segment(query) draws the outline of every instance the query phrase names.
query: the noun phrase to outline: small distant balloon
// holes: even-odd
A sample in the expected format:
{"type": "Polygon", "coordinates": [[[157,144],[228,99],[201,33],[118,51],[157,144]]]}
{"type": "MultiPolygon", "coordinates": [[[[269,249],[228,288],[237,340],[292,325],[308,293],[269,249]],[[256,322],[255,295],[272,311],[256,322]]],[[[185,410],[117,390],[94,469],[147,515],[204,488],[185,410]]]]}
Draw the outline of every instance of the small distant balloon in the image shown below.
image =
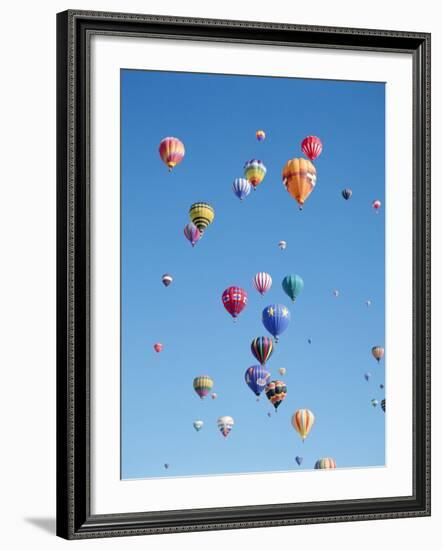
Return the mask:
{"type": "Polygon", "coordinates": [[[341,194],[345,200],[349,200],[351,198],[352,194],[352,190],[348,188],[347,188],[343,190],[342,190],[341,194]]]}
{"type": "Polygon", "coordinates": [[[364,377],[366,381],[370,381],[369,380],[371,376],[371,373],[368,372],[364,374],[364,377]]]}
{"type": "Polygon", "coordinates": [[[164,467],[166,470],[169,468],[169,464],[167,463],[166,464],[165,462],[164,467]]]}
{"type": "Polygon", "coordinates": [[[160,353],[163,349],[163,344],[161,343],[155,343],[153,346],[154,350],[158,353],[160,353]]]}
{"type": "Polygon", "coordinates": [[[285,250],[287,246],[287,245],[286,241],[282,240],[280,242],[279,240],[278,246],[281,250],[285,250]]]}
{"type": "Polygon", "coordinates": [[[178,138],[174,137],[166,137],[160,142],[159,149],[159,153],[161,158],[171,172],[173,168],[183,160],[185,154],[185,150],[184,145],[178,138]]]}
{"type": "Polygon", "coordinates": [[[251,191],[252,187],[250,183],[244,178],[236,178],[233,183],[232,188],[234,193],[241,201],[249,195],[251,191]]]}
{"type": "Polygon", "coordinates": [[[184,228],[184,235],[191,244],[193,248],[200,239],[202,235],[200,231],[197,226],[192,223],[188,223],[184,228]]]}
{"type": "Polygon", "coordinates": [[[309,433],[315,421],[315,417],[313,413],[308,409],[298,409],[292,416],[291,422],[293,427],[298,433],[303,441],[305,440],[309,433]]]}
{"type": "Polygon", "coordinates": [[[271,415],[271,412],[267,412],[267,415],[270,419],[271,415]]]}
{"type": "Polygon", "coordinates": [[[217,393],[212,393],[211,396],[212,400],[218,399],[216,398],[218,397],[217,393]]]}
{"type": "Polygon", "coordinates": [[[223,436],[227,437],[232,429],[234,424],[234,419],[230,416],[223,416],[218,418],[217,422],[218,428],[223,436]]]}
{"type": "Polygon", "coordinates": [[[379,200],[374,200],[372,204],[373,209],[374,209],[377,213],[381,207],[381,201],[379,200]]]}
{"type": "Polygon", "coordinates": [[[379,385],[380,389],[384,389],[384,384],[381,384],[379,385]]]}
{"type": "Polygon", "coordinates": [[[378,405],[378,400],[374,399],[371,400],[371,404],[374,408],[375,407],[378,405]]]}
{"type": "Polygon", "coordinates": [[[312,339],[310,338],[308,338],[307,342],[309,343],[307,344],[312,344],[312,339]]]}
{"type": "Polygon", "coordinates": [[[334,469],[338,466],[336,466],[336,461],[332,458],[326,457],[328,458],[322,458],[317,460],[314,467],[316,469],[334,469]]]}
{"type": "Polygon", "coordinates": [[[298,465],[301,466],[301,465],[303,461],[303,457],[299,456],[296,456],[295,459],[298,465]]]}
{"type": "Polygon", "coordinates": [[[278,371],[281,376],[284,376],[286,373],[286,368],[282,367],[278,369],[278,371]]]}
{"type": "Polygon", "coordinates": [[[308,136],[302,141],[301,146],[302,152],[312,161],[314,160],[321,154],[323,147],[321,140],[315,136],[308,136]]]}
{"type": "Polygon", "coordinates": [[[370,300],[366,300],[366,301],[365,303],[367,307],[370,307],[372,305],[372,301],[370,300]]]}
{"type": "Polygon", "coordinates": [[[383,399],[382,399],[381,403],[381,407],[384,412],[386,411],[386,402],[385,398],[383,399]]]}
{"type": "Polygon", "coordinates": [[[258,272],[253,279],[253,284],[256,290],[262,295],[264,295],[271,288],[272,284],[272,278],[269,273],[263,272],[258,272]]]}
{"type": "Polygon", "coordinates": [[[340,293],[339,290],[335,289],[333,290],[333,294],[335,297],[339,297],[340,293]]]}
{"type": "Polygon", "coordinates": [[[162,278],[162,282],[164,286],[168,287],[172,282],[173,281],[173,277],[169,274],[165,273],[167,274],[163,274],[162,278]]]}
{"type": "Polygon", "coordinates": [[[374,346],[372,349],[372,353],[373,357],[377,360],[378,363],[383,358],[384,354],[384,348],[380,346],[374,346]]]}
{"type": "Polygon", "coordinates": [[[201,430],[204,425],[204,422],[201,420],[197,420],[193,422],[193,426],[194,428],[197,432],[201,430]]]}
{"type": "Polygon", "coordinates": [[[263,130],[259,130],[257,131],[256,132],[256,137],[258,141],[264,141],[266,137],[266,135],[264,131],[263,130]]]}
{"type": "Polygon", "coordinates": [[[245,163],[244,168],[244,176],[253,187],[255,189],[261,183],[264,178],[266,174],[266,168],[264,164],[261,160],[255,159],[251,159],[245,163]]]}

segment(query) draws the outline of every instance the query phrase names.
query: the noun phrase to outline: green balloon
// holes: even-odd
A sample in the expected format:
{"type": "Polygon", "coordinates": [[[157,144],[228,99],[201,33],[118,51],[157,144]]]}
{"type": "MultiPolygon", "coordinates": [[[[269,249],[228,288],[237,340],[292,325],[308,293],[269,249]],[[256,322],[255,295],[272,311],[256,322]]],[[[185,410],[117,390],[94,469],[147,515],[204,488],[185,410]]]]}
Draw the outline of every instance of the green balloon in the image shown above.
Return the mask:
{"type": "Polygon", "coordinates": [[[283,291],[292,299],[293,303],[299,295],[303,289],[304,285],[303,279],[299,275],[295,274],[293,275],[288,275],[283,279],[282,284],[283,291]]]}

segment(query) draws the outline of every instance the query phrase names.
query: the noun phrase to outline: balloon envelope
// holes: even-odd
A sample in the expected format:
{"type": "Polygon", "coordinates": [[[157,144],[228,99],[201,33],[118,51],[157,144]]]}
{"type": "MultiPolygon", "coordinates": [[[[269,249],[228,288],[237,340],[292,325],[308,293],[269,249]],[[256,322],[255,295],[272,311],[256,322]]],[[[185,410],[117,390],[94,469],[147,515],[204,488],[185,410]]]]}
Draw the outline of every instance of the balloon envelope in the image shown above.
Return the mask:
{"type": "Polygon", "coordinates": [[[302,278],[296,274],[288,275],[283,279],[282,283],[282,287],[284,291],[292,300],[294,303],[298,296],[302,291],[304,286],[304,282],[302,278]]]}
{"type": "Polygon", "coordinates": [[[263,295],[271,288],[272,284],[272,278],[269,273],[263,272],[258,272],[253,279],[253,284],[257,291],[262,295],[263,295]]]}
{"type": "Polygon", "coordinates": [[[232,317],[235,318],[238,316],[245,307],[247,303],[247,292],[243,289],[239,287],[234,286],[226,288],[222,295],[222,302],[225,308],[232,317]]]}
{"type": "Polygon", "coordinates": [[[372,354],[375,359],[379,362],[383,358],[384,354],[384,348],[380,346],[374,346],[372,349],[372,354]]]}
{"type": "Polygon", "coordinates": [[[170,171],[178,164],[183,160],[185,154],[185,150],[184,145],[178,138],[174,137],[166,137],[159,143],[159,152],[160,156],[163,161],[168,167],[169,171],[170,171]]]}
{"type": "Polygon", "coordinates": [[[285,250],[287,246],[287,245],[286,241],[282,240],[280,241],[279,241],[278,245],[281,250],[285,250]]]}
{"type": "Polygon", "coordinates": [[[313,413],[308,409],[298,409],[293,415],[291,421],[292,425],[299,434],[303,441],[307,437],[311,430],[315,421],[315,417],[313,413]]]}
{"type": "Polygon", "coordinates": [[[201,399],[205,398],[208,395],[214,384],[213,380],[207,375],[197,376],[193,381],[193,385],[194,389],[201,399]]]}
{"type": "Polygon", "coordinates": [[[197,226],[201,234],[205,231],[205,230],[213,221],[215,216],[215,212],[213,207],[209,204],[204,202],[199,202],[192,204],[189,210],[189,215],[191,220],[193,224],[197,226]]]}
{"type": "Polygon", "coordinates": [[[256,137],[258,141],[262,141],[265,140],[266,135],[264,131],[262,130],[258,130],[256,133],[256,137]]]}
{"type": "Polygon", "coordinates": [[[192,223],[188,223],[184,228],[184,235],[191,244],[193,248],[195,245],[200,239],[202,235],[197,226],[192,223]]]}
{"type": "Polygon", "coordinates": [[[261,365],[264,365],[271,356],[273,352],[273,340],[269,337],[264,336],[262,337],[258,337],[253,340],[251,344],[251,349],[252,353],[261,365]]]}
{"type": "Polygon", "coordinates": [[[161,343],[155,343],[153,346],[155,351],[158,353],[160,353],[163,349],[163,344],[161,343]]]}
{"type": "Polygon", "coordinates": [[[204,422],[201,420],[197,420],[193,422],[193,425],[196,431],[200,431],[204,425],[204,422]]]}
{"type": "Polygon", "coordinates": [[[303,461],[303,457],[299,456],[296,456],[295,461],[296,459],[296,461],[299,466],[301,465],[303,461]]]}
{"type": "Polygon", "coordinates": [[[336,466],[336,461],[332,458],[326,457],[328,458],[322,458],[317,460],[314,467],[316,469],[334,469],[338,466],[336,466]]]}
{"type": "Polygon", "coordinates": [[[301,148],[304,154],[311,160],[315,160],[321,153],[323,148],[321,140],[315,136],[308,136],[301,142],[301,148]]]}
{"type": "Polygon", "coordinates": [[[265,388],[269,379],[271,375],[262,365],[256,365],[248,368],[245,373],[245,381],[248,386],[256,396],[259,396],[265,388]]]}
{"type": "Polygon", "coordinates": [[[244,175],[251,185],[255,188],[261,183],[264,178],[266,174],[266,168],[264,164],[261,160],[255,159],[251,159],[245,163],[244,168],[244,175]]]}
{"type": "Polygon", "coordinates": [[[317,178],[316,169],[310,161],[302,158],[295,158],[288,161],[284,167],[282,174],[283,183],[290,195],[297,201],[301,208],[315,187],[317,178]]]}
{"type": "Polygon", "coordinates": [[[266,307],[262,313],[262,321],[265,328],[275,337],[275,341],[279,342],[279,337],[287,328],[290,322],[291,317],[288,308],[281,304],[274,304],[266,307]]]}
{"type": "Polygon", "coordinates": [[[234,424],[234,419],[230,416],[222,416],[218,418],[217,422],[218,428],[223,436],[226,437],[228,436],[234,424]]]}
{"type": "Polygon", "coordinates": [[[345,189],[342,191],[342,195],[345,200],[349,200],[351,198],[352,194],[352,190],[350,189],[345,189]]]}
{"type": "Polygon", "coordinates": [[[287,388],[286,383],[280,380],[276,380],[268,383],[265,389],[266,395],[269,400],[272,404],[276,410],[285,398],[287,393],[287,388]]]}
{"type": "Polygon", "coordinates": [[[173,277],[169,274],[163,274],[162,279],[162,283],[167,287],[172,283],[173,279],[173,277]]]}

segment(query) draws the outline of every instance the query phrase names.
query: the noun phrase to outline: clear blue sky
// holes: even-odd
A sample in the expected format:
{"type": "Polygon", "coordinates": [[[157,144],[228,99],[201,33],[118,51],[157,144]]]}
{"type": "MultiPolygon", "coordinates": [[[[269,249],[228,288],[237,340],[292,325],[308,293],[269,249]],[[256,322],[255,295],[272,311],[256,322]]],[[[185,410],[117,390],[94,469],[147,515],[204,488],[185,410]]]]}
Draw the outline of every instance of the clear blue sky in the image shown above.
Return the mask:
{"type": "Polygon", "coordinates": [[[385,84],[238,76],[188,74],[123,70],[121,74],[122,168],[122,478],[299,470],[294,456],[304,456],[303,469],[312,468],[318,457],[334,457],[340,468],[384,465],[385,414],[369,402],[383,399],[384,366],[371,357],[372,345],[384,345],[384,108],[385,84]],[[246,368],[257,363],[249,349],[254,336],[268,335],[261,322],[261,310],[270,303],[284,303],[290,310],[293,318],[267,365],[274,379],[279,379],[278,368],[286,367],[287,396],[276,413],[263,393],[259,402],[243,380],[246,368]],[[315,162],[318,174],[316,187],[302,212],[281,184],[281,172],[286,160],[301,155],[300,140],[310,133],[321,137],[325,150],[315,162]],[[204,200],[215,206],[216,218],[194,250],[183,235],[190,204],[204,200]],[[243,176],[243,164],[251,158],[262,159],[268,169],[265,180],[241,203],[232,192],[232,179],[243,176]],[[187,155],[171,174],[158,156],[158,144],[164,136],[176,136],[184,142],[187,155]],[[235,324],[221,303],[221,292],[230,285],[239,285],[248,291],[249,303],[235,324]],[[291,425],[290,418],[297,408],[311,408],[317,421],[304,445],[291,425]],[[194,376],[208,373],[214,380],[218,400],[200,399],[191,387],[194,376]],[[285,274],[299,273],[306,286],[294,306],[280,286],[285,274]],[[273,278],[273,288],[262,298],[253,287],[252,278],[257,271],[268,271],[273,278]],[[215,423],[220,415],[232,415],[236,425],[224,440],[215,423]],[[161,277],[166,271],[175,278],[168,289],[161,284],[161,277]],[[370,204],[378,197],[383,203],[382,211],[376,215],[370,204]],[[254,138],[256,129],[263,129],[268,137],[261,143],[254,138]],[[352,198],[345,202],[340,193],[347,186],[353,190],[352,198]],[[191,425],[198,418],[206,423],[199,433],[191,425]],[[157,355],[151,346],[162,341],[165,350],[157,355]],[[286,239],[288,248],[282,253],[276,243],[286,239]],[[373,373],[369,383],[363,379],[366,371],[373,373]],[[339,299],[332,296],[335,288],[340,290],[339,299]]]}

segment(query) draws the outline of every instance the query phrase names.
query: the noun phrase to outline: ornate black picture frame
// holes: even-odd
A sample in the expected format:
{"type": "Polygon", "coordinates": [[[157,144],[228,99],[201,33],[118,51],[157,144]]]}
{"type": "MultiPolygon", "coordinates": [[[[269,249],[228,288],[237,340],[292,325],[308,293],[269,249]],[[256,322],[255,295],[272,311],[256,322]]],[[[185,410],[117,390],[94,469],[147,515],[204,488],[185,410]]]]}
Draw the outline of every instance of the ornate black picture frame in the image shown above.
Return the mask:
{"type": "Polygon", "coordinates": [[[71,10],[57,15],[57,255],[57,535],[68,539],[166,533],[187,531],[241,528],[423,516],[430,515],[430,34],[423,33],[323,27],[237,21],[211,20],[162,16],[91,12],[71,10]],[[413,290],[413,397],[413,496],[356,500],[243,506],[237,507],[94,515],[90,512],[90,285],[90,225],[89,178],[88,71],[89,41],[94,34],[162,37],[166,39],[183,39],[370,51],[411,54],[413,59],[413,290]]]}

